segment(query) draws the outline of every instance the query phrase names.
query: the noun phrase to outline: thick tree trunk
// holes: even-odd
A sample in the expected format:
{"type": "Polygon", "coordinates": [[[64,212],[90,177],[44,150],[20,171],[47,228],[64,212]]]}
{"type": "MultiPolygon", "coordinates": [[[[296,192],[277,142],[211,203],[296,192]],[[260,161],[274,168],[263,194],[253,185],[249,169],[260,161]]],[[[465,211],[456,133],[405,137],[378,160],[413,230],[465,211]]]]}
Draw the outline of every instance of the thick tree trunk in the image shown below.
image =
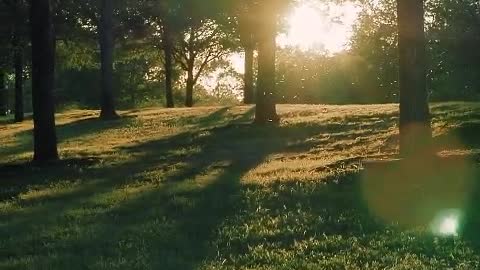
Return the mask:
{"type": "Polygon", "coordinates": [[[15,1],[16,7],[16,14],[18,18],[16,19],[13,39],[14,55],[15,84],[15,122],[22,122],[24,119],[23,89],[23,67],[24,69],[23,60],[23,48],[21,40],[21,30],[20,32],[22,22],[21,21],[20,11],[19,11],[22,4],[20,0],[15,1]]]}
{"type": "Polygon", "coordinates": [[[23,67],[24,69],[23,62],[23,48],[17,48],[15,52],[15,108],[15,122],[22,122],[24,119],[24,113],[23,92],[23,67]]]}
{"type": "Polygon", "coordinates": [[[6,86],[5,71],[1,69],[0,70],[0,116],[3,116],[7,114],[7,101],[6,96],[7,98],[6,90],[7,92],[6,86]]]}
{"type": "Polygon", "coordinates": [[[185,106],[188,107],[193,107],[193,94],[194,82],[193,65],[191,68],[190,66],[187,72],[186,92],[186,99],[185,106]]]}
{"type": "Polygon", "coordinates": [[[244,85],[244,103],[247,104],[253,104],[254,102],[254,81],[253,77],[254,77],[253,73],[254,65],[254,50],[253,46],[245,46],[245,64],[244,85]]]}
{"type": "Polygon", "coordinates": [[[400,154],[405,157],[419,154],[420,151],[427,151],[432,137],[428,100],[428,94],[426,88],[426,56],[424,26],[424,9],[422,0],[397,0],[398,18],[400,73],[399,71],[400,94],[400,154]]]}
{"type": "Polygon", "coordinates": [[[165,82],[166,100],[166,104],[167,108],[174,108],[173,91],[173,43],[171,33],[168,25],[164,25],[164,33],[163,40],[165,59],[165,82]]]}
{"type": "Polygon", "coordinates": [[[258,41],[258,80],[256,100],[256,106],[255,123],[259,124],[274,123],[279,123],[279,118],[276,112],[275,95],[275,81],[276,39],[276,14],[270,10],[263,13],[268,15],[264,16],[264,22],[261,28],[258,41]]]}
{"type": "Polygon", "coordinates": [[[101,98],[101,119],[112,119],[119,118],[115,110],[115,105],[113,91],[113,51],[114,47],[113,28],[113,0],[102,0],[101,5],[100,32],[101,65],[101,88],[102,93],[101,98]]]}
{"type": "Polygon", "coordinates": [[[34,127],[34,161],[42,163],[56,160],[58,159],[57,142],[55,126],[53,88],[54,82],[54,37],[52,19],[49,0],[36,0],[31,2],[31,20],[32,64],[32,99],[34,127]]]}

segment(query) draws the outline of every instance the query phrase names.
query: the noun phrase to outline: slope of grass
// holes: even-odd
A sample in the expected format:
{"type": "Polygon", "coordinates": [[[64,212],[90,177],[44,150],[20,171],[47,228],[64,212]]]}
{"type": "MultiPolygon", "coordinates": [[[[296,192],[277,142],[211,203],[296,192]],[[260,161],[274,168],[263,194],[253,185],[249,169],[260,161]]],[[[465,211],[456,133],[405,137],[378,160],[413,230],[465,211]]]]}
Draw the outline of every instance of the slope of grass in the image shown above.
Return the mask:
{"type": "MultiPolygon", "coordinates": [[[[25,163],[31,156],[31,123],[15,124],[0,123],[0,155],[3,164],[0,168],[0,269],[478,269],[480,260],[474,232],[456,237],[440,237],[433,234],[427,224],[407,228],[381,218],[366,204],[361,185],[364,160],[390,158],[396,154],[398,110],[396,105],[342,106],[283,105],[278,108],[283,121],[280,126],[261,127],[250,125],[254,110],[250,107],[175,109],[150,109],[122,112],[122,119],[110,122],[99,122],[96,111],[72,111],[57,116],[59,146],[63,162],[44,168],[36,168],[25,163]]],[[[432,105],[435,139],[441,143],[443,156],[454,155],[477,162],[480,105],[475,103],[446,103],[432,105]]],[[[468,193],[468,198],[474,198],[476,194],[468,193]]]]}

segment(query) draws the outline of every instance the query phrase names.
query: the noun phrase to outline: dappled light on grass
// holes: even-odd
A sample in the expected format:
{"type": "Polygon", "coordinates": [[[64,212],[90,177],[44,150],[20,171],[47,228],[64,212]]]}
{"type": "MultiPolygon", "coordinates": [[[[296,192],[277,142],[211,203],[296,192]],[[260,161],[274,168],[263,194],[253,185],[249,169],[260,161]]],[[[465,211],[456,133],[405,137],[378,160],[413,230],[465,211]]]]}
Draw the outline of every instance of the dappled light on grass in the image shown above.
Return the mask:
{"type": "MultiPolygon", "coordinates": [[[[386,158],[395,153],[397,110],[396,105],[354,106],[332,106],[280,105],[278,110],[283,120],[280,125],[272,127],[250,125],[253,116],[251,107],[202,108],[169,110],[157,109],[123,112],[126,117],[103,129],[97,122],[83,121],[81,114],[58,116],[72,122],[59,129],[63,147],[68,149],[63,155],[72,161],[58,163],[53,169],[34,168],[27,164],[0,167],[0,268],[27,269],[31,268],[62,269],[70,268],[117,269],[334,269],[344,266],[353,269],[446,269],[461,265],[466,269],[478,269],[478,251],[462,239],[474,240],[474,236],[462,236],[464,224],[477,231],[475,220],[469,217],[475,209],[466,207],[470,199],[460,196],[468,188],[463,181],[452,185],[445,178],[456,180],[459,176],[449,172],[455,168],[469,168],[462,160],[436,163],[423,159],[408,166],[442,168],[441,177],[424,183],[432,192],[422,192],[427,202],[436,202],[435,198],[442,198],[441,203],[430,204],[434,210],[426,207],[426,230],[412,230],[394,226],[363,203],[366,193],[361,175],[364,158],[386,158]],[[458,208],[462,216],[457,220],[460,230],[455,241],[442,237],[436,238],[436,229],[451,233],[455,228],[454,216],[448,211],[458,208]],[[83,130],[74,137],[77,126],[83,130]],[[97,157],[90,161],[88,154],[97,157]]],[[[443,123],[451,123],[451,117],[465,117],[465,105],[460,104],[453,107],[434,109],[443,123]]],[[[370,200],[381,199],[382,204],[391,207],[401,198],[394,194],[386,197],[384,187],[374,185],[378,190],[370,200]]],[[[381,184],[391,183],[391,190],[406,195],[412,179],[385,182],[382,177],[381,184]]],[[[445,124],[436,124],[437,137],[446,132],[445,124]]],[[[20,157],[21,153],[5,147],[13,157],[20,157]]],[[[405,199],[400,210],[416,202],[405,199]]]]}

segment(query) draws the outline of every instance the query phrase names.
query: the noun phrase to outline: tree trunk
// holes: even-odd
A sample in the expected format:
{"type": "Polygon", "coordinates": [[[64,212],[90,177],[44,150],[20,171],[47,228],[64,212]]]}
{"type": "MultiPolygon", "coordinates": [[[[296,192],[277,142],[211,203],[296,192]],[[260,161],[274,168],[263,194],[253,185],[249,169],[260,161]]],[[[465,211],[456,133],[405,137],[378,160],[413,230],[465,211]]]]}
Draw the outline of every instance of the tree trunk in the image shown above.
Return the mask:
{"type": "Polygon", "coordinates": [[[58,158],[57,141],[55,127],[53,88],[54,82],[54,37],[52,19],[49,0],[36,0],[31,2],[31,20],[32,64],[32,97],[34,128],[34,161],[42,163],[57,160],[58,158]]]}
{"type": "Polygon", "coordinates": [[[15,122],[22,122],[24,119],[24,113],[23,92],[23,67],[24,69],[23,62],[23,48],[17,48],[15,52],[15,108],[15,122]]]}
{"type": "Polygon", "coordinates": [[[6,90],[7,92],[6,85],[5,74],[4,70],[0,69],[0,116],[5,116],[7,113],[7,101],[6,96],[7,98],[6,90]]]}
{"type": "Polygon", "coordinates": [[[422,0],[398,0],[397,2],[399,41],[399,57],[400,109],[400,154],[405,157],[419,154],[420,151],[427,151],[430,144],[432,135],[428,102],[428,94],[426,88],[426,56],[424,26],[424,9],[422,0]]]}
{"type": "Polygon", "coordinates": [[[133,108],[137,107],[136,106],[136,100],[135,89],[133,88],[131,89],[130,90],[130,95],[132,109],[133,108]]]}
{"type": "Polygon", "coordinates": [[[247,104],[253,104],[254,102],[254,88],[253,79],[254,57],[254,50],[253,46],[245,46],[245,64],[244,85],[244,103],[247,104]]]}
{"type": "Polygon", "coordinates": [[[263,24],[261,27],[258,42],[258,80],[256,100],[256,106],[255,123],[259,124],[274,123],[279,123],[279,118],[276,112],[275,95],[275,85],[276,35],[276,14],[270,10],[265,10],[264,14],[269,14],[264,16],[263,24]]]}
{"type": "Polygon", "coordinates": [[[23,49],[24,51],[23,45],[21,41],[21,33],[22,17],[20,13],[20,9],[22,4],[21,0],[16,0],[15,3],[16,15],[13,40],[14,56],[15,83],[15,116],[14,121],[18,123],[24,121],[24,115],[23,92],[23,49]]]}
{"type": "Polygon", "coordinates": [[[186,93],[186,99],[185,106],[188,107],[193,107],[193,93],[194,83],[193,66],[192,66],[188,68],[187,74],[186,93]]]}
{"type": "Polygon", "coordinates": [[[173,91],[173,44],[172,37],[170,31],[169,26],[165,24],[164,27],[164,33],[163,40],[165,59],[165,82],[166,100],[166,104],[167,108],[174,108],[173,91]]]}
{"type": "Polygon", "coordinates": [[[101,5],[100,32],[101,65],[101,86],[102,90],[101,101],[101,113],[100,117],[103,119],[113,119],[118,118],[115,108],[113,90],[113,51],[114,47],[113,28],[113,0],[102,0],[101,5]]]}

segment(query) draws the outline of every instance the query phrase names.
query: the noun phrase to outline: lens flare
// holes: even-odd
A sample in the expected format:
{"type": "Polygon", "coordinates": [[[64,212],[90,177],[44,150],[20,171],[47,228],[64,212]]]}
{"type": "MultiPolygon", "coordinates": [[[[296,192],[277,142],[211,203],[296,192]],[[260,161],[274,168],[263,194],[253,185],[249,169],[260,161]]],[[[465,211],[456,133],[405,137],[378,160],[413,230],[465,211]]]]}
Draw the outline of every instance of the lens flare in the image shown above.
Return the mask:
{"type": "Polygon", "coordinates": [[[461,216],[461,211],[457,209],[447,210],[442,212],[436,217],[432,223],[431,228],[434,234],[446,236],[457,236],[459,231],[461,216]]]}
{"type": "Polygon", "coordinates": [[[362,196],[366,205],[372,214],[388,224],[393,223],[405,228],[416,228],[420,227],[431,228],[434,233],[440,235],[454,235],[458,230],[462,210],[467,209],[472,197],[476,179],[475,172],[475,166],[470,160],[463,157],[443,157],[419,153],[413,157],[400,160],[387,161],[382,163],[367,164],[361,180],[362,196]],[[455,211],[447,209],[460,209],[455,211]]]}

